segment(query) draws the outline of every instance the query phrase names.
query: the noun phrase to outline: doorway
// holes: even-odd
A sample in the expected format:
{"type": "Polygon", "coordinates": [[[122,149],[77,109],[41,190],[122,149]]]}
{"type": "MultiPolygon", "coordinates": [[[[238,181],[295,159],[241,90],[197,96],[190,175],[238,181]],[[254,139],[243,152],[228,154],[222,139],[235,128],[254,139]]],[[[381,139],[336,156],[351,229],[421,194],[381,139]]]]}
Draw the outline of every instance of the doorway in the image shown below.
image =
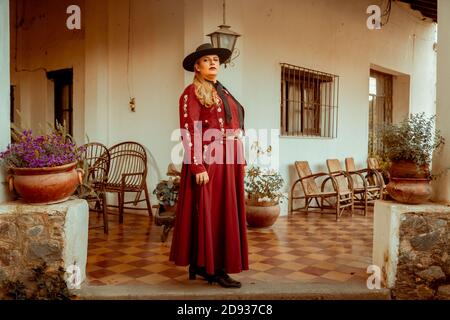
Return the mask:
{"type": "Polygon", "coordinates": [[[54,82],[54,106],[55,124],[55,128],[57,123],[64,125],[68,133],[73,137],[73,69],[62,69],[60,70],[52,71],[47,73],[47,78],[54,82]]]}
{"type": "Polygon", "coordinates": [[[384,147],[379,132],[380,128],[385,124],[393,124],[393,75],[370,69],[369,88],[369,125],[368,150],[369,156],[381,156],[384,152],[384,147]]]}

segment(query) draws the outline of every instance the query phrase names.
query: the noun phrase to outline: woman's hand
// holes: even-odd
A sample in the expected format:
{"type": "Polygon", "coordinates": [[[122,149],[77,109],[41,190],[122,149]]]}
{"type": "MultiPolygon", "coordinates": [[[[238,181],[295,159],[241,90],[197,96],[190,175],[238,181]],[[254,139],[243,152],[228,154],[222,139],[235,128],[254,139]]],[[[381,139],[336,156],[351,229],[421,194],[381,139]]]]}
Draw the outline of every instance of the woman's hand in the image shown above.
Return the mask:
{"type": "Polygon", "coordinates": [[[198,174],[196,174],[196,182],[198,185],[207,184],[209,181],[209,177],[207,172],[206,171],[198,174]]]}

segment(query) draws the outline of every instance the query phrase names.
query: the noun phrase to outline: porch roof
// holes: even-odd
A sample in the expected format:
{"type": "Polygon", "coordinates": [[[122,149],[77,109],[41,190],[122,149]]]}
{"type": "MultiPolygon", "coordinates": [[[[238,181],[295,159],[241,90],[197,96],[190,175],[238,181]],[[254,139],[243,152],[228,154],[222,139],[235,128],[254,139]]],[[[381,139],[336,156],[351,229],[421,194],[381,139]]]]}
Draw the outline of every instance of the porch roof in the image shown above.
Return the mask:
{"type": "Polygon", "coordinates": [[[411,5],[411,9],[415,10],[419,10],[422,14],[424,16],[433,19],[434,22],[437,22],[437,0],[400,0],[403,2],[407,3],[411,5]]]}

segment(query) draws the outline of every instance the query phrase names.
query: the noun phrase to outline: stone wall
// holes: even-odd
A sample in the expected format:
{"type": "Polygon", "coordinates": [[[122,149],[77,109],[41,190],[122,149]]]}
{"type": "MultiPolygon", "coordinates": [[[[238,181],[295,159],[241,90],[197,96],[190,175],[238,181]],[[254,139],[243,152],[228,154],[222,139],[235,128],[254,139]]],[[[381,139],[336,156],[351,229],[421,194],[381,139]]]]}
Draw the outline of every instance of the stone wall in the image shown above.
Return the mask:
{"type": "Polygon", "coordinates": [[[442,213],[430,212],[414,212],[412,213],[404,213],[400,219],[401,220],[399,234],[399,252],[396,282],[392,292],[394,296],[399,299],[450,299],[450,216],[447,212],[442,213]]]}
{"type": "Polygon", "coordinates": [[[26,282],[30,275],[33,268],[45,262],[51,271],[62,267],[66,270],[75,264],[79,269],[80,281],[84,281],[87,258],[88,230],[88,206],[84,200],[72,200],[59,204],[44,206],[37,206],[27,205],[20,202],[11,202],[0,205],[0,283],[4,280],[19,280],[26,282]]]}
{"type": "Polygon", "coordinates": [[[379,267],[381,272],[381,282],[384,287],[391,289],[392,297],[396,299],[450,299],[450,205],[430,202],[418,205],[411,205],[403,204],[392,201],[376,201],[374,211],[373,264],[379,267]]]}

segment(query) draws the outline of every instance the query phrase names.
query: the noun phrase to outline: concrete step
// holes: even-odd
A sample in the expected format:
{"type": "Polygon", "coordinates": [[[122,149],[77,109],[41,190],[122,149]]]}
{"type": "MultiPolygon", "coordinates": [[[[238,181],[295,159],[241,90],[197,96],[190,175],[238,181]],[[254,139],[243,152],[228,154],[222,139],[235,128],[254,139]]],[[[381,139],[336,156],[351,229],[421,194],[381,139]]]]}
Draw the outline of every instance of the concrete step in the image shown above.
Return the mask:
{"type": "Polygon", "coordinates": [[[85,285],[79,290],[72,291],[82,300],[109,300],[113,299],[128,300],[242,300],[277,300],[281,299],[286,300],[390,300],[390,290],[386,289],[372,290],[367,289],[364,283],[357,282],[353,283],[308,282],[286,283],[258,282],[250,284],[244,284],[242,288],[236,289],[221,288],[218,284],[209,285],[205,282],[197,279],[188,285],[184,284],[146,285],[119,285],[93,286],[85,285]]]}

